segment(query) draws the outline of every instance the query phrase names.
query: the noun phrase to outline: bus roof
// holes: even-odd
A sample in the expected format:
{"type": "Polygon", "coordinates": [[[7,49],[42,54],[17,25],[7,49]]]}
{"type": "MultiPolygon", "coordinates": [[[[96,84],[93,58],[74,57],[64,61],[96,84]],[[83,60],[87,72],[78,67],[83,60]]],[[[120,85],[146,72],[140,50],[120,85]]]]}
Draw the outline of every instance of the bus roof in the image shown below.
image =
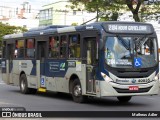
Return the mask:
{"type": "Polygon", "coordinates": [[[50,29],[54,29],[59,28],[68,27],[70,26],[64,25],[52,25],[48,26],[42,26],[35,28],[29,29],[28,32],[38,31],[50,29]]]}
{"type": "Polygon", "coordinates": [[[146,34],[152,34],[154,32],[154,28],[153,28],[152,24],[139,22],[126,22],[112,21],[108,21],[106,22],[97,22],[85,25],[75,26],[56,25],[54,25],[42,27],[35,28],[31,29],[24,33],[16,34],[6,35],[2,38],[7,39],[15,38],[26,37],[31,37],[40,35],[44,35],[56,33],[62,33],[78,31],[82,31],[92,29],[97,29],[99,30],[104,29],[106,32],[111,33],[118,33],[125,34],[123,33],[134,34],[132,33],[137,34],[141,33],[146,34]]]}

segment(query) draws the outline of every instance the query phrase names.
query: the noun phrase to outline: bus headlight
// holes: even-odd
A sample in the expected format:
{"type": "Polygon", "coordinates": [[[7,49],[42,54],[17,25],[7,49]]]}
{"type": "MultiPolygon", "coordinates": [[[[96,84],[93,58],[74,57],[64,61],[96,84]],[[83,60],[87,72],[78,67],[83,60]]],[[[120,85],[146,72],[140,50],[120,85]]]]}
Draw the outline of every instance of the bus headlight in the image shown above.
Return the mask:
{"type": "Polygon", "coordinates": [[[108,82],[112,81],[112,79],[102,72],[101,73],[101,74],[105,81],[108,82]]]}

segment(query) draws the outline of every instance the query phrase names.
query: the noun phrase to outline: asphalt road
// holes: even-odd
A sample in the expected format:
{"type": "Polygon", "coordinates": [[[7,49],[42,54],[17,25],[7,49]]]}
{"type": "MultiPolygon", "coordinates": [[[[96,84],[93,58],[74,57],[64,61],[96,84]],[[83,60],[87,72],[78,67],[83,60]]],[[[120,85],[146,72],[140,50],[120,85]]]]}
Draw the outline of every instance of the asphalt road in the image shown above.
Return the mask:
{"type": "Polygon", "coordinates": [[[88,103],[81,104],[73,102],[71,96],[67,94],[56,94],[51,92],[49,93],[38,93],[34,95],[31,94],[27,95],[21,94],[19,90],[19,87],[7,85],[2,81],[0,76],[0,107],[22,107],[26,108],[27,111],[73,111],[145,111],[160,111],[160,94],[155,96],[136,96],[132,98],[130,102],[125,104],[119,103],[116,97],[108,97],[101,99],[97,98],[93,99],[89,99],[88,103]]]}
{"type": "MultiPolygon", "coordinates": [[[[66,94],[56,94],[52,92],[46,93],[38,93],[34,95],[31,94],[27,95],[21,94],[19,90],[19,87],[7,85],[1,80],[1,74],[0,77],[0,107],[23,107],[28,111],[160,111],[160,94],[155,96],[139,96],[133,97],[129,103],[123,104],[118,102],[117,98],[113,97],[108,97],[101,99],[96,98],[94,99],[89,99],[88,103],[82,104],[76,103],[72,101],[72,97],[70,95],[66,94]]],[[[140,119],[151,120],[151,118],[123,118],[72,118],[63,118],[63,115],[62,118],[44,118],[47,120],[53,119],[56,120],[95,120],[109,120],[135,120],[140,119]]],[[[12,118],[12,120],[28,120],[28,118],[12,118]]],[[[40,120],[45,119],[43,118],[35,118],[33,119],[40,120]]],[[[5,120],[9,120],[6,118],[0,118],[0,119],[5,120]]],[[[153,118],[157,120],[160,118],[153,118]]],[[[34,120],[30,118],[29,120],[34,120]]]]}

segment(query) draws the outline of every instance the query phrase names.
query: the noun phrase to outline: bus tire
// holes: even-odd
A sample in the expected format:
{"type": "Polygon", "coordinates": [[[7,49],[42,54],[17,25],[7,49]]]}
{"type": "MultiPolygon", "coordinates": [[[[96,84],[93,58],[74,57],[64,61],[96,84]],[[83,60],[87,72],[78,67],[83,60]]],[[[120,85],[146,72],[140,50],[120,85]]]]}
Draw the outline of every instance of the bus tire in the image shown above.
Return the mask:
{"type": "Polygon", "coordinates": [[[26,75],[24,74],[23,73],[20,77],[20,89],[21,93],[26,94],[32,93],[31,92],[31,90],[32,89],[28,88],[28,84],[26,75]]]}
{"type": "Polygon", "coordinates": [[[116,98],[120,101],[118,102],[125,103],[126,103],[130,101],[132,97],[133,96],[121,96],[116,98]]]}
{"type": "Polygon", "coordinates": [[[76,79],[72,82],[72,86],[71,90],[73,99],[73,101],[78,103],[82,103],[86,101],[87,96],[83,96],[82,93],[82,89],[79,79],[78,78],[76,79]]]}

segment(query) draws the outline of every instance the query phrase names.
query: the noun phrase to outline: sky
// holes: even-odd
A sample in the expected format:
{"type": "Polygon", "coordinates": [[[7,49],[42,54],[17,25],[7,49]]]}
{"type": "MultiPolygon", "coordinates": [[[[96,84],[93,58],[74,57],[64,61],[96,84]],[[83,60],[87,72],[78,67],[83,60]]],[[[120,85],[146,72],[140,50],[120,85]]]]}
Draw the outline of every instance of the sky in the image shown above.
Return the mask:
{"type": "Polygon", "coordinates": [[[0,0],[0,6],[4,6],[11,7],[15,8],[24,2],[27,1],[31,4],[33,9],[41,9],[42,6],[47,4],[52,3],[59,1],[60,0],[0,0]]]}

